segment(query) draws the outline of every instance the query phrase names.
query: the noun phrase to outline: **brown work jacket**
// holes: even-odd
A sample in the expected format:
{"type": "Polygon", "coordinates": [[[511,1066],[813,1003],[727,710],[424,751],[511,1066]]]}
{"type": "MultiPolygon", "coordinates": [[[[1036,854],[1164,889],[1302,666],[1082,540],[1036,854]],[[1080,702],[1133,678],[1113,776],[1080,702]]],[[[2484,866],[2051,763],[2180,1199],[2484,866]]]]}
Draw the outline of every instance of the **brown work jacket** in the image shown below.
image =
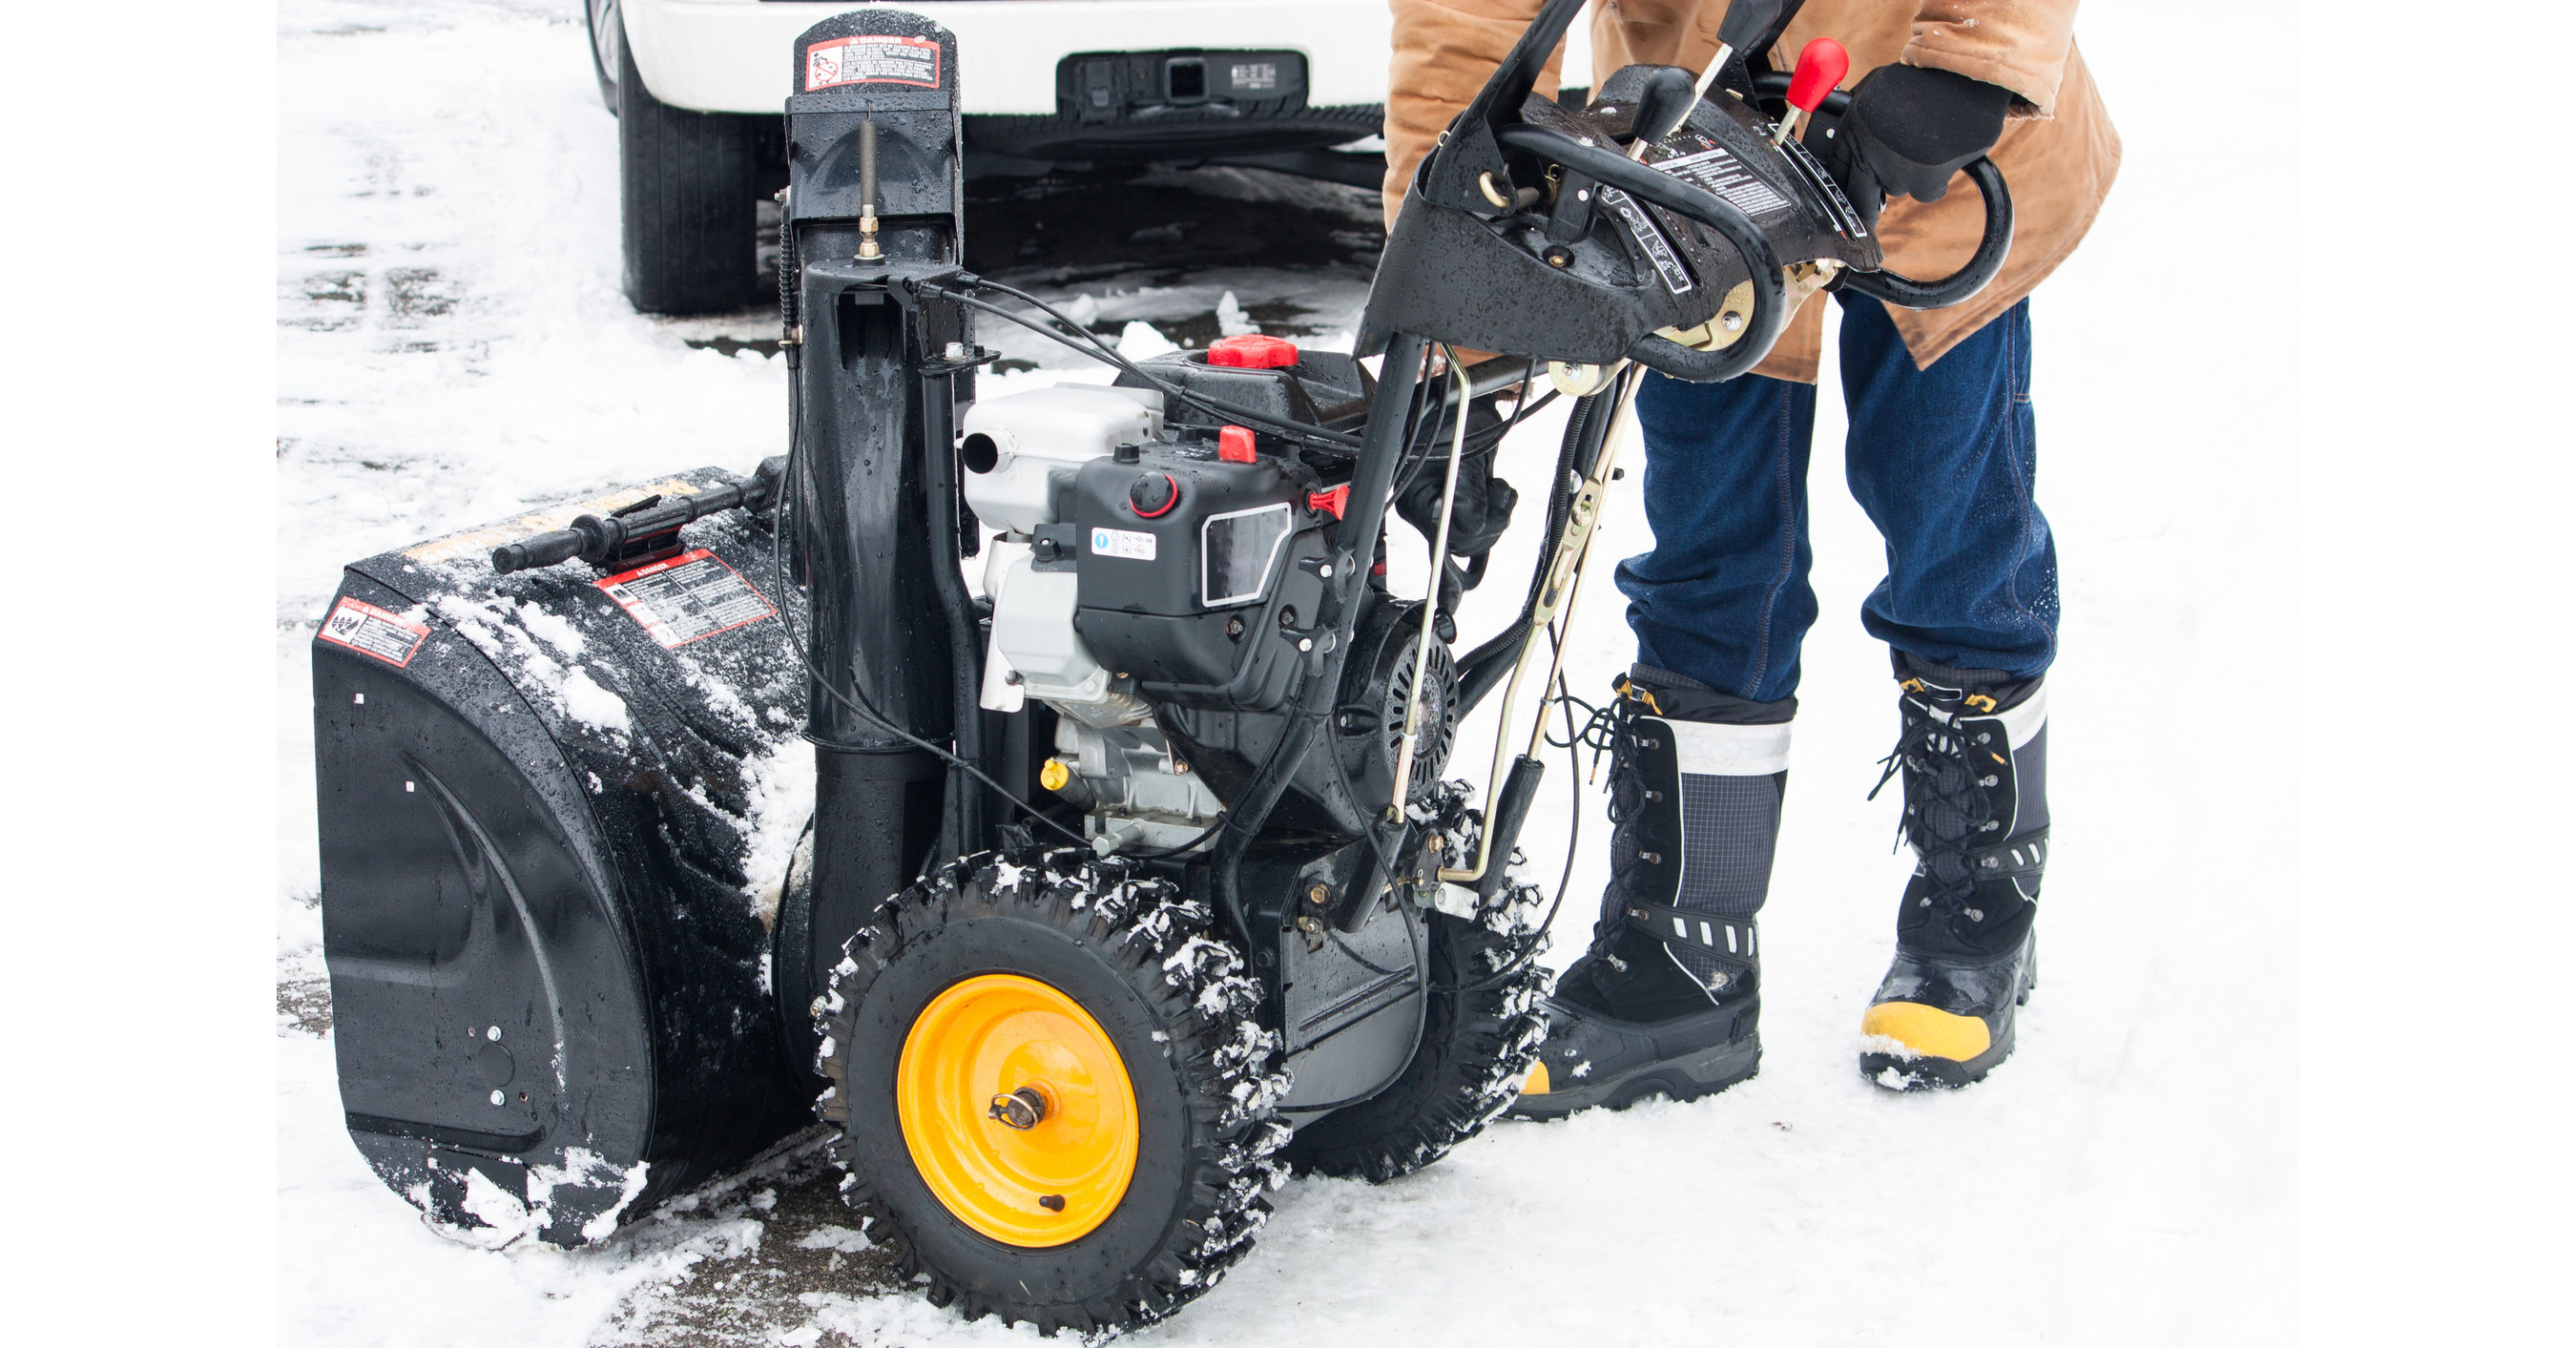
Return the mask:
{"type": "MultiPolygon", "coordinates": [[[[2011,251],[1997,279],[1970,300],[1943,310],[1889,310],[1919,368],[1928,364],[2032,291],[2081,241],[2109,190],[2120,158],[2120,141],[2072,39],[2076,0],[1810,0],[1774,50],[1773,64],[1786,67],[1811,38],[1831,35],[1852,57],[1844,89],[1881,65],[1900,63],[1943,69],[2010,90],[2016,96],[2002,137],[1991,154],[2011,190],[2017,220],[2011,251]]],[[[1390,0],[1393,24],[1384,210],[1391,225],[1415,166],[1502,59],[1540,7],[1542,0],[1390,0]]],[[[1671,64],[1699,71],[1713,55],[1728,0],[1596,0],[1592,7],[1593,83],[1628,64],[1671,64]]],[[[1891,199],[1878,227],[1889,267],[1926,280],[1952,273],[1973,251],[1982,226],[1982,199],[1960,176],[1940,202],[1891,199]]],[[[1794,316],[1757,373],[1810,384],[1816,379],[1822,339],[1822,306],[1810,303],[1794,316]]],[[[1562,47],[1539,84],[1542,94],[1557,91],[1562,47]]]]}

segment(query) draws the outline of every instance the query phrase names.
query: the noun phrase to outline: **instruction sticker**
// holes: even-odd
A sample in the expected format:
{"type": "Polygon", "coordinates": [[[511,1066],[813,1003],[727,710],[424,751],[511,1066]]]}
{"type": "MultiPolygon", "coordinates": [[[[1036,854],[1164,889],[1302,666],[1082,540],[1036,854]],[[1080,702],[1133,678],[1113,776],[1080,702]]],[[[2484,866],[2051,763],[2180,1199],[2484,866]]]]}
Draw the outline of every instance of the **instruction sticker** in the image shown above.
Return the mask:
{"type": "Polygon", "coordinates": [[[1629,195],[1619,189],[1603,187],[1599,198],[1619,216],[1670,292],[1677,295],[1690,292],[1695,286],[1664,233],[1629,195]]]}
{"type": "Polygon", "coordinates": [[[594,582],[666,650],[774,616],[777,609],[731,567],[707,549],[702,548],[594,582]]]}
{"type": "Polygon", "coordinates": [[[1095,554],[1129,559],[1150,561],[1156,558],[1156,535],[1146,532],[1096,527],[1091,533],[1091,551],[1095,554]]]}
{"type": "Polygon", "coordinates": [[[939,88],[940,45],[932,39],[886,35],[859,35],[818,43],[806,49],[805,92],[851,84],[882,83],[939,88]]]}
{"type": "Polygon", "coordinates": [[[406,667],[431,629],[376,606],[348,597],[342,597],[317,633],[317,638],[347,647],[399,667],[406,667]]]}
{"type": "Polygon", "coordinates": [[[1792,202],[1753,174],[1724,147],[1713,146],[1702,151],[1653,162],[1652,167],[1722,198],[1751,217],[1787,209],[1792,202]]]}

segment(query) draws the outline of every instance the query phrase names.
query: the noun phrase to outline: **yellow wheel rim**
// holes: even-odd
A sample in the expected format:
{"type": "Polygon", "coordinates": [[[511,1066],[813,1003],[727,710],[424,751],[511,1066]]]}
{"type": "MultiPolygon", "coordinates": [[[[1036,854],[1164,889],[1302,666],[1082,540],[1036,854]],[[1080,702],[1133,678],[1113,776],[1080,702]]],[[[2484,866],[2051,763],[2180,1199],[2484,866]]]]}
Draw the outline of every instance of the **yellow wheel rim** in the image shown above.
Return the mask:
{"type": "Polygon", "coordinates": [[[905,1040],[895,1076],[898,1116],[908,1153],[931,1192],[958,1219],[988,1238],[1013,1246],[1039,1248],[1068,1244],[1095,1229],[1115,1211],[1133,1176],[1139,1147],[1138,1112],[1133,1088],[1119,1051],[1097,1021],[1071,997],[1042,982],[1019,975],[995,974],[970,977],[943,990],[919,1014],[905,1040]]]}

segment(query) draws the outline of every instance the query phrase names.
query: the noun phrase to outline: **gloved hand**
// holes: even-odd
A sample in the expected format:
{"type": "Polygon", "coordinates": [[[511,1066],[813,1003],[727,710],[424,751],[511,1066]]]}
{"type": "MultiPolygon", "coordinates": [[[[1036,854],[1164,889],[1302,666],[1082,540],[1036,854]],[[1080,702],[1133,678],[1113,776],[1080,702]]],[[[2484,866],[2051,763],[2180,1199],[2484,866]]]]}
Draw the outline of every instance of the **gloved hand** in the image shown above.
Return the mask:
{"type": "MultiPolygon", "coordinates": [[[[1461,464],[1448,548],[1452,556],[1473,559],[1487,554],[1507,530],[1519,495],[1512,486],[1493,474],[1494,453],[1471,453],[1461,464]]],[[[1445,463],[1425,463],[1408,489],[1395,499],[1396,513],[1428,538],[1436,532],[1442,487],[1445,482],[1445,463]]]]}
{"type": "Polygon", "coordinates": [[[1999,138],[2013,93],[1945,70],[1892,64],[1873,71],[1854,88],[1850,108],[1819,147],[1807,142],[1866,217],[1874,222],[1883,197],[1908,196],[1928,203],[1943,198],[1952,177],[1967,163],[1990,150],[1999,138]]]}

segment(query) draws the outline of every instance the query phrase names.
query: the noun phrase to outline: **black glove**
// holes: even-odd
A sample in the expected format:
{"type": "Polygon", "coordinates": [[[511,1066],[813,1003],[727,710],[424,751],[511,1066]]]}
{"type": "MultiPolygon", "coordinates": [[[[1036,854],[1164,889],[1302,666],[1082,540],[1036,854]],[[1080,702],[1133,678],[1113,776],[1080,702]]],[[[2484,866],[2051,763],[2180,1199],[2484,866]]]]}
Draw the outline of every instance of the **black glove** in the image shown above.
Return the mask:
{"type": "Polygon", "coordinates": [[[1990,150],[1998,139],[2014,95],[2008,90],[1944,70],[1892,64],[1873,71],[1854,88],[1850,110],[1833,126],[1820,149],[1807,140],[1865,216],[1875,220],[1882,197],[1910,196],[1927,203],[1943,198],[1952,177],[1967,163],[1990,150]]]}
{"type": "MultiPolygon", "coordinates": [[[[1471,453],[1462,463],[1448,547],[1452,556],[1474,559],[1486,555],[1507,530],[1518,498],[1516,490],[1492,473],[1494,453],[1471,453]]],[[[1436,532],[1446,463],[1425,462],[1410,487],[1395,500],[1397,513],[1427,538],[1436,532]]]]}

